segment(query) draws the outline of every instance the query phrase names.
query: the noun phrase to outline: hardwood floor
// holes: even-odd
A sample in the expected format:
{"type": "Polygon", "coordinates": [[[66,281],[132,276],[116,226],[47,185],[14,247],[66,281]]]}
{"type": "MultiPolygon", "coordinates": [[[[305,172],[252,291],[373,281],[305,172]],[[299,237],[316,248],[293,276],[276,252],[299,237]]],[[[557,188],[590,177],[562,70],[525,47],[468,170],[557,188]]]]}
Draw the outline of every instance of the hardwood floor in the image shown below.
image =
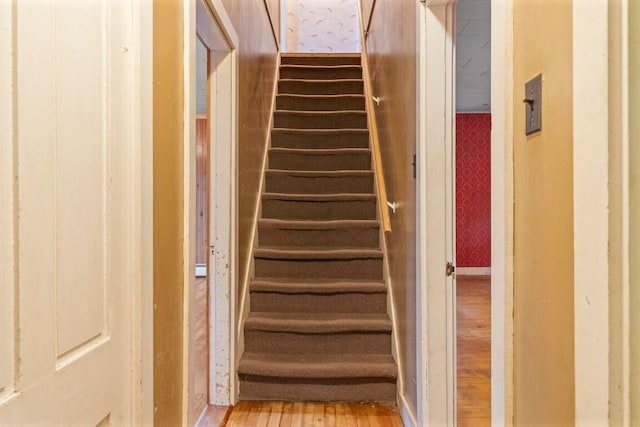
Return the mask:
{"type": "Polygon", "coordinates": [[[334,427],[338,426],[351,427],[403,427],[402,422],[396,408],[389,405],[337,403],[287,402],[241,402],[233,409],[224,427],[334,427]]]}
{"type": "Polygon", "coordinates": [[[478,427],[491,425],[491,284],[489,277],[475,276],[457,276],[457,283],[457,425],[478,427]]]}

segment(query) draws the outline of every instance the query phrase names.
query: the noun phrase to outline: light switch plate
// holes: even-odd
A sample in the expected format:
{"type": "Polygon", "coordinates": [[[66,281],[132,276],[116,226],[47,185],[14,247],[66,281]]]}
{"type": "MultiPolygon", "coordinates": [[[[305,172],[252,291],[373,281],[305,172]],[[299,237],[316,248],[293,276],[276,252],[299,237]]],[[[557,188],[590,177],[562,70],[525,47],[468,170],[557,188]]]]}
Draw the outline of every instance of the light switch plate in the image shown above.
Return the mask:
{"type": "Polygon", "coordinates": [[[525,83],[525,98],[524,100],[526,112],[526,122],[525,126],[526,136],[542,130],[541,124],[542,114],[541,110],[542,106],[542,73],[525,83]]]}

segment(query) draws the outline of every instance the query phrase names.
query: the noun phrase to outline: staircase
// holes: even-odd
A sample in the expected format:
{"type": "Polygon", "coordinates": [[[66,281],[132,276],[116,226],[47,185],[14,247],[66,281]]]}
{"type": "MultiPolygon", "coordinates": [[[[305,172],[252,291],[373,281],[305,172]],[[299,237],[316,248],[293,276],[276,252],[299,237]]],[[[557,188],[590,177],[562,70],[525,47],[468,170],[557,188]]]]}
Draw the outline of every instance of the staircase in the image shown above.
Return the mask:
{"type": "Polygon", "coordinates": [[[309,56],[282,55],[278,90],[258,233],[259,244],[255,251],[255,278],[250,284],[250,310],[244,326],[245,348],[239,366],[240,400],[337,401],[362,401],[395,402],[397,368],[391,353],[392,324],[387,313],[387,293],[383,277],[383,253],[380,247],[380,232],[368,134],[360,57],[352,55],[309,56]]]}

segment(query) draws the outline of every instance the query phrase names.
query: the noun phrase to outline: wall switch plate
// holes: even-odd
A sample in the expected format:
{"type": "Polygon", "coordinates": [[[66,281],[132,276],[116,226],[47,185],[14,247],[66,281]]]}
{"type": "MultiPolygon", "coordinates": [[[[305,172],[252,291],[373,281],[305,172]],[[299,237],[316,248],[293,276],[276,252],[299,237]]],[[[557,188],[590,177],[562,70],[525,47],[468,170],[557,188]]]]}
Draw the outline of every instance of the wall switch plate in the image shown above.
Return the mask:
{"type": "Polygon", "coordinates": [[[526,120],[525,128],[526,136],[536,132],[541,131],[541,123],[542,115],[541,111],[542,105],[542,73],[525,83],[525,99],[522,101],[525,103],[526,115],[526,120]]]}

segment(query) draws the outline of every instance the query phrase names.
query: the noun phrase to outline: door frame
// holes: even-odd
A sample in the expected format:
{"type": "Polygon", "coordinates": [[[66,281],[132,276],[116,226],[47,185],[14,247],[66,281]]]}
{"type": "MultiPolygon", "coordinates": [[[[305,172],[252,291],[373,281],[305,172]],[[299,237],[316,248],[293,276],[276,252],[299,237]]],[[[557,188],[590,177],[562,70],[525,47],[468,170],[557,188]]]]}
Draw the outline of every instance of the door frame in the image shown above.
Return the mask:
{"type": "Polygon", "coordinates": [[[514,230],[513,129],[513,0],[491,0],[491,112],[492,118],[491,141],[491,415],[492,425],[513,425],[513,364],[514,360],[513,337],[514,320],[513,315],[514,270],[513,259],[514,230]]]}
{"type": "Polygon", "coordinates": [[[630,135],[634,131],[629,99],[633,97],[630,61],[635,54],[630,34],[635,16],[629,11],[633,1],[625,0],[617,2],[573,3],[573,94],[574,270],[575,425],[591,424],[630,425],[637,417],[632,401],[633,369],[631,360],[633,332],[631,300],[634,296],[631,272],[634,267],[632,229],[635,219],[632,213],[634,198],[630,188],[634,168],[630,135]]]}
{"type": "MultiPolygon", "coordinates": [[[[423,425],[455,425],[456,386],[455,377],[455,287],[445,274],[445,263],[453,259],[453,244],[446,243],[453,235],[447,228],[447,217],[453,217],[454,203],[447,201],[447,163],[455,159],[453,148],[455,113],[455,68],[452,64],[455,54],[453,9],[455,0],[423,0],[420,5],[418,40],[419,51],[418,66],[418,164],[424,165],[418,173],[418,227],[417,298],[419,305],[417,317],[418,365],[420,371],[418,381],[418,424],[423,425]],[[443,141],[437,145],[431,141],[443,141]]],[[[491,1],[491,94],[492,116],[491,147],[491,356],[491,408],[493,425],[511,425],[513,418],[513,146],[513,79],[513,53],[512,44],[513,0],[491,1]]]]}
{"type": "Polygon", "coordinates": [[[0,315],[0,342],[4,343],[0,351],[0,359],[4,361],[0,365],[0,405],[13,396],[15,385],[15,364],[16,354],[14,334],[16,320],[13,308],[15,304],[15,257],[16,222],[14,205],[16,194],[16,189],[12,178],[15,172],[15,158],[17,149],[14,137],[14,73],[15,69],[13,48],[15,35],[14,20],[15,6],[14,2],[1,2],[0,7],[0,138],[3,142],[0,146],[0,198],[5,201],[10,199],[11,203],[3,203],[0,207],[0,233],[3,237],[0,241],[0,315]]]}
{"type": "Polygon", "coordinates": [[[455,425],[456,384],[455,373],[456,366],[455,349],[455,284],[452,276],[446,276],[446,262],[454,262],[453,229],[452,221],[454,205],[453,190],[454,133],[455,113],[454,97],[455,91],[454,0],[420,2],[418,6],[418,84],[417,165],[424,165],[418,168],[417,185],[417,293],[418,308],[417,312],[418,372],[418,392],[417,425],[455,425]]]}
{"type": "Polygon", "coordinates": [[[134,63],[132,92],[139,95],[133,97],[133,131],[140,137],[134,160],[137,165],[134,169],[135,188],[134,197],[139,204],[137,209],[139,218],[135,232],[134,250],[141,255],[136,268],[137,283],[134,291],[134,326],[132,349],[134,353],[135,369],[133,385],[135,402],[132,415],[135,425],[153,425],[154,415],[154,346],[153,342],[154,328],[154,253],[153,232],[154,228],[153,175],[153,117],[154,113],[153,92],[153,3],[132,1],[133,29],[132,37],[135,56],[134,63]]]}
{"type": "Polygon", "coordinates": [[[194,382],[193,364],[195,338],[193,321],[195,290],[195,182],[196,178],[195,127],[195,68],[195,41],[197,32],[209,51],[209,60],[215,67],[209,66],[209,117],[216,122],[215,126],[209,125],[209,153],[211,172],[209,176],[209,247],[213,241],[220,250],[209,256],[209,262],[207,274],[209,290],[209,404],[222,405],[233,405],[236,400],[236,347],[234,338],[237,288],[236,282],[237,206],[237,100],[238,86],[237,71],[239,39],[221,0],[183,0],[184,12],[184,119],[186,124],[184,128],[184,194],[189,196],[184,198],[184,241],[189,243],[183,246],[184,271],[183,342],[183,424],[192,426],[198,419],[189,420],[189,403],[194,382]]]}

